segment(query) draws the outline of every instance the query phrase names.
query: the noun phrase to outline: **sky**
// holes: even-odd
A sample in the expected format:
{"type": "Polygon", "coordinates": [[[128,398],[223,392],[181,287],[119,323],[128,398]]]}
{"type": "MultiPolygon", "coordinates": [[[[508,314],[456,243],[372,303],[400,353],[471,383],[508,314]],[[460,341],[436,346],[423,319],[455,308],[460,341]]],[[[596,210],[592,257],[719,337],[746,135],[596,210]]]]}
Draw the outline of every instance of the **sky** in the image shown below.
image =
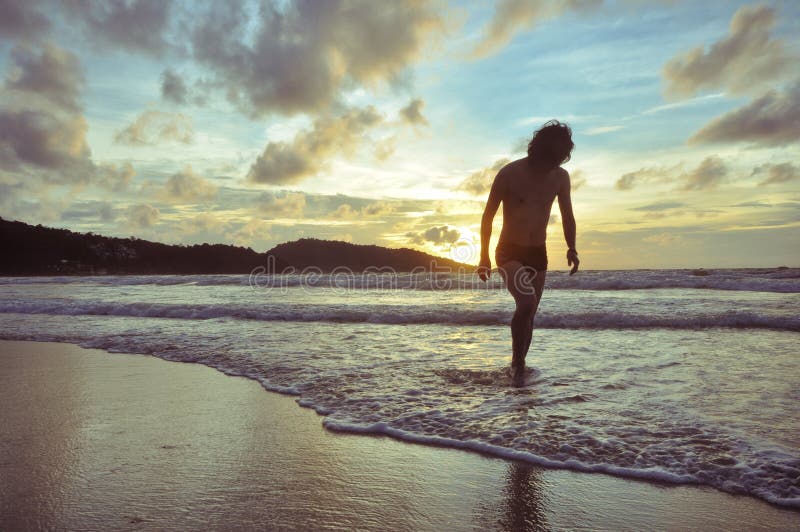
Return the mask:
{"type": "MultiPolygon", "coordinates": [[[[264,251],[281,242],[310,237],[415,249],[477,263],[481,214],[492,179],[505,163],[523,157],[532,133],[550,118],[570,124],[576,147],[568,164],[582,267],[591,269],[765,267],[800,266],[800,2],[605,1],[601,0],[461,2],[342,0],[237,2],[69,0],[54,2],[0,0],[0,217],[85,232],[182,244],[230,243],[264,251]]],[[[547,234],[551,269],[566,269],[564,237],[555,204],[547,234]]],[[[503,217],[497,216],[491,248],[495,245],[503,217]]]]}

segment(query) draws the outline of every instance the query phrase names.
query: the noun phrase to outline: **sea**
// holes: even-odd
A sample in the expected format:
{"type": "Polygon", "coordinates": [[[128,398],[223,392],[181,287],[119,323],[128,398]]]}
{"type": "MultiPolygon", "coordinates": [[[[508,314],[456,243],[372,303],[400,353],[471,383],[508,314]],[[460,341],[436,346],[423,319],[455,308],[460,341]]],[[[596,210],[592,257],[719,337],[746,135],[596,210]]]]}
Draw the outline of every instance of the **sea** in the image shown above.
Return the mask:
{"type": "Polygon", "coordinates": [[[784,507],[800,508],[800,268],[770,269],[664,270],[548,272],[527,364],[535,368],[521,383],[508,377],[511,349],[509,326],[514,304],[498,277],[483,284],[472,274],[439,273],[397,274],[310,273],[270,275],[258,270],[249,275],[0,277],[0,339],[71,342],[82,346],[201,364],[258,381],[267,390],[296,396],[298,405],[316,410],[328,430],[385,435],[407,441],[453,447],[554,467],[662,482],[709,486],[725,492],[756,497],[784,507]]]}

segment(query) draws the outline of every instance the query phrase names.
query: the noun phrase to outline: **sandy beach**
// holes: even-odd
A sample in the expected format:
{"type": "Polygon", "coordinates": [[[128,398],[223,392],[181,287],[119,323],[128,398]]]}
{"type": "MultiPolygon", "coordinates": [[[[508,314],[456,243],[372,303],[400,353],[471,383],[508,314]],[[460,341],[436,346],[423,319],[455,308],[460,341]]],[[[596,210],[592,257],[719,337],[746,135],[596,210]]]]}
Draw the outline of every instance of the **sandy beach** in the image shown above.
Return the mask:
{"type": "Polygon", "coordinates": [[[5,530],[46,529],[266,529],[531,529],[767,529],[800,529],[800,514],[753,499],[690,486],[659,485],[602,475],[545,469],[468,452],[400,442],[388,438],[337,434],[323,429],[318,414],[298,406],[293,398],[267,392],[256,382],[226,375],[202,365],[169,362],[148,356],[109,353],[66,344],[0,341],[0,384],[3,406],[0,427],[0,528],[5,530]]]}

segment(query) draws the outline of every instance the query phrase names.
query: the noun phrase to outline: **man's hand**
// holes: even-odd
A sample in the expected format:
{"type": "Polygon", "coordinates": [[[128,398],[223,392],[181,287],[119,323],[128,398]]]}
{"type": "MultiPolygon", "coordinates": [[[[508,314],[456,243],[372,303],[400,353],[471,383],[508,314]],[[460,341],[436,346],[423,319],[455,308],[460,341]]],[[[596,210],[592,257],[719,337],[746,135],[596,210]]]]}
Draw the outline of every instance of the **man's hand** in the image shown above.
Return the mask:
{"type": "Polygon", "coordinates": [[[490,278],[491,272],[491,262],[489,258],[483,258],[480,262],[477,269],[478,274],[480,279],[485,282],[490,278]]]}
{"type": "Polygon", "coordinates": [[[574,249],[569,249],[566,254],[568,265],[573,267],[570,271],[570,275],[575,274],[578,270],[578,268],[580,263],[577,251],[574,249]]]}

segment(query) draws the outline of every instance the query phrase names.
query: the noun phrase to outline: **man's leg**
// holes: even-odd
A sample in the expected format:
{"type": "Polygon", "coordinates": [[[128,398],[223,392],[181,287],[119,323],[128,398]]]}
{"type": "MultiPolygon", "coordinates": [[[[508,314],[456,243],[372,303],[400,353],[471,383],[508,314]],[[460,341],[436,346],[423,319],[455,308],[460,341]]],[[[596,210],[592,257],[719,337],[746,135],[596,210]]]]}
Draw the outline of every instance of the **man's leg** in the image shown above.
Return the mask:
{"type": "Polygon", "coordinates": [[[522,366],[524,367],[525,358],[528,352],[532,340],[532,336],[534,325],[535,315],[538,310],[538,306],[542,296],[546,273],[546,271],[536,271],[536,275],[532,282],[535,295],[533,307],[530,311],[530,317],[527,323],[527,334],[524,346],[524,353],[522,359],[522,366]]]}
{"type": "Polygon", "coordinates": [[[524,368],[526,356],[532,339],[533,322],[544,284],[545,272],[536,272],[524,266],[519,261],[511,261],[504,264],[500,269],[502,275],[506,283],[507,288],[515,300],[516,308],[511,324],[512,340],[512,367],[519,370],[524,368]]]}

